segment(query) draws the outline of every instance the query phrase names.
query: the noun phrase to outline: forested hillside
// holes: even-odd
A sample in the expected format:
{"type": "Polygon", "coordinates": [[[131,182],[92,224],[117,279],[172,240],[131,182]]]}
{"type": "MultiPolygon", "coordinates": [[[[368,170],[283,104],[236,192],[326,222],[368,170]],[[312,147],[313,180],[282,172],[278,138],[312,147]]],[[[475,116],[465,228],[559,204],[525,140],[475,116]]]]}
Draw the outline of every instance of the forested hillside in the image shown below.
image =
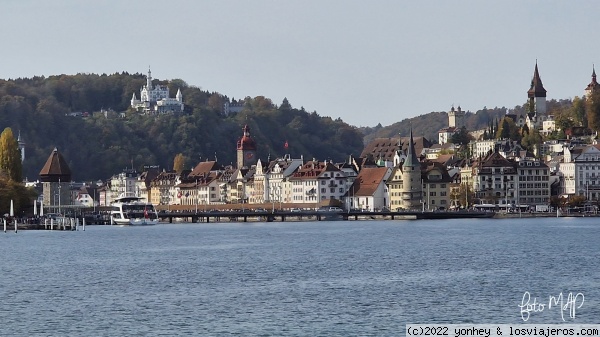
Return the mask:
{"type": "Polygon", "coordinates": [[[245,98],[243,111],[229,116],[222,114],[223,103],[230,100],[227,96],[190,86],[180,79],[154,82],[169,86],[172,96],[181,88],[186,109],[184,114],[148,116],[129,110],[129,103],[133,92],[139,97],[140,87],[146,82],[142,74],[115,73],[111,75],[79,74],[9,80],[0,80],[0,128],[11,127],[26,143],[26,159],[23,165],[24,177],[35,180],[53,148],[57,147],[67,160],[75,180],[105,179],[127,167],[141,169],[146,165],[157,165],[166,169],[172,168],[174,157],[181,152],[187,159],[186,167],[190,168],[201,160],[217,158],[223,165],[235,162],[236,142],[241,135],[243,125],[248,124],[257,143],[259,157],[265,159],[289,153],[294,157],[304,156],[310,158],[344,160],[351,154],[357,155],[362,151],[363,141],[361,132],[339,119],[335,120],[292,107],[285,99],[279,106],[266,97],[245,98]],[[70,116],[74,112],[87,112],[89,117],[70,116]],[[287,150],[283,147],[286,141],[290,144],[287,150]]]}

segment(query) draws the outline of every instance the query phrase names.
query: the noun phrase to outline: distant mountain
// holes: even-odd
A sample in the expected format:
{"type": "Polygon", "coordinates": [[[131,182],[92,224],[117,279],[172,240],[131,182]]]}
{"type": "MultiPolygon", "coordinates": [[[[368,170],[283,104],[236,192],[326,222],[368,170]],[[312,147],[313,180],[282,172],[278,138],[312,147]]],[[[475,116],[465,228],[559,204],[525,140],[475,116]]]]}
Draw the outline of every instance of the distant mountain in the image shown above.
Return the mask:
{"type": "MultiPolygon", "coordinates": [[[[443,128],[448,127],[448,112],[431,112],[427,114],[405,119],[401,121],[385,127],[379,125],[372,128],[361,128],[365,138],[365,144],[376,138],[382,138],[409,135],[411,126],[415,135],[423,136],[436,144],[438,140],[438,131],[443,128]]],[[[465,123],[468,130],[476,130],[486,128],[490,122],[492,122],[506,114],[506,107],[489,109],[485,108],[474,113],[470,112],[466,112],[465,117],[465,123]]]]}

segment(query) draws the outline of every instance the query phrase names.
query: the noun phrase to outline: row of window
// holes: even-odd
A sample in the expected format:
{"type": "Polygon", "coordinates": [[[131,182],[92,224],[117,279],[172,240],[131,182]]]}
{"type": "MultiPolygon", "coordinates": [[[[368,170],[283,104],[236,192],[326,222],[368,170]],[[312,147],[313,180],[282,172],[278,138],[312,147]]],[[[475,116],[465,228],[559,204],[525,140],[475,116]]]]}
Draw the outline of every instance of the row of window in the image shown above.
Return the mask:
{"type": "Polygon", "coordinates": [[[542,188],[546,189],[549,187],[548,183],[523,183],[518,185],[520,189],[531,188],[542,188]]]}

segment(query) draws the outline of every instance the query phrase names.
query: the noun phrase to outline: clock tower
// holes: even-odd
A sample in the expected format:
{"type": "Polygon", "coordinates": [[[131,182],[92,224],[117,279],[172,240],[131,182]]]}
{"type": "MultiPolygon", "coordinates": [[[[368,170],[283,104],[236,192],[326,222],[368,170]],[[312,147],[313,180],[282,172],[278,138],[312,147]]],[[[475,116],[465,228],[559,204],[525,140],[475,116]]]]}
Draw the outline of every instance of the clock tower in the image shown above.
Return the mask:
{"type": "Polygon", "coordinates": [[[238,140],[237,145],[237,165],[238,169],[245,167],[249,168],[249,167],[257,162],[256,155],[256,144],[250,135],[250,128],[246,124],[243,129],[243,136],[238,140]]]}

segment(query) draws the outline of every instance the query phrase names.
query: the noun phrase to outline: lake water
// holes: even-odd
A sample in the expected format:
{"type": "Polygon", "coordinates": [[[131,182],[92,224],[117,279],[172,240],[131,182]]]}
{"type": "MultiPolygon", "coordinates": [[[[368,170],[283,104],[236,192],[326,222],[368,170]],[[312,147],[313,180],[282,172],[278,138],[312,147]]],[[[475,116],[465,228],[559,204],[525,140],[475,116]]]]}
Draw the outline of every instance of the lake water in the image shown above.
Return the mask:
{"type": "MultiPolygon", "coordinates": [[[[85,232],[27,231],[0,233],[0,334],[14,336],[162,336],[186,335],[207,336],[403,336],[406,323],[524,323],[519,307],[526,291],[540,303],[547,303],[550,296],[583,293],[585,301],[572,320],[567,310],[563,313],[566,322],[598,324],[600,315],[600,218],[549,218],[545,219],[398,221],[172,224],[144,227],[87,226],[85,232]]],[[[547,306],[543,312],[532,312],[527,323],[562,323],[561,309],[547,306]]]]}

